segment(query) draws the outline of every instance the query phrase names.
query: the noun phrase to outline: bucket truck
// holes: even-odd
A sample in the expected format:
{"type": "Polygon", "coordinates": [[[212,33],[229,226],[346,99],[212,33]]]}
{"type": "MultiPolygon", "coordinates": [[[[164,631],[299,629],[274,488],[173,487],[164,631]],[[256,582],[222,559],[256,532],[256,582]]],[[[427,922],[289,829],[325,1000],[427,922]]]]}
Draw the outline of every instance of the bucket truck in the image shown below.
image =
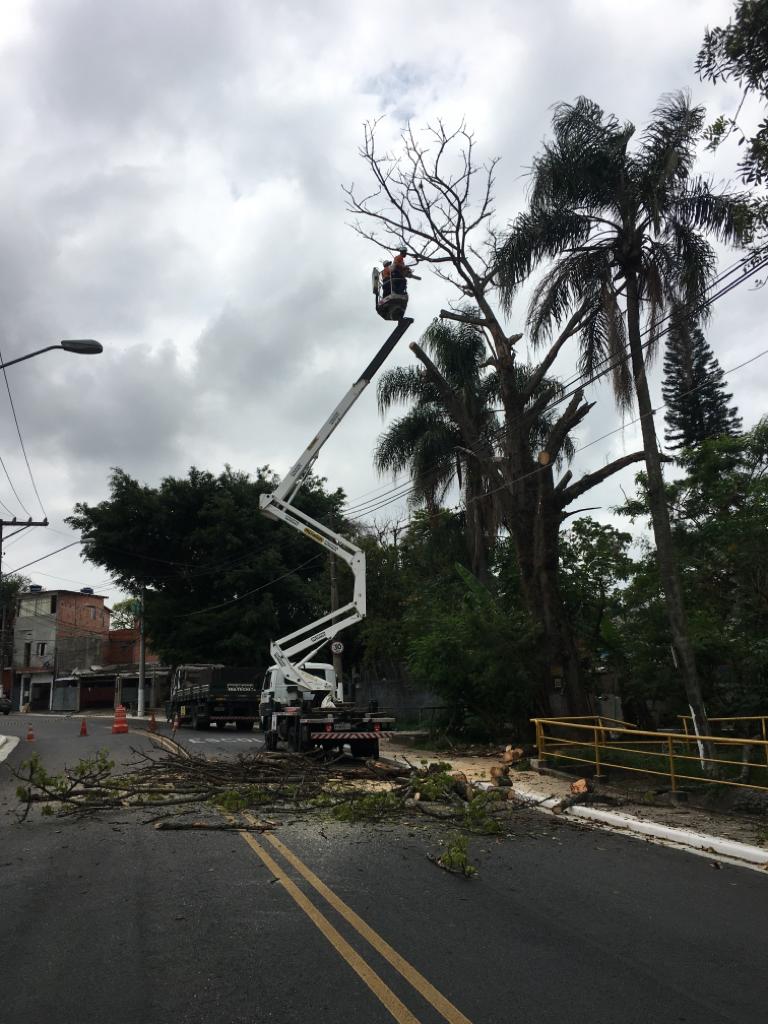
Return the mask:
{"type": "Polygon", "coordinates": [[[366,575],[365,554],[356,544],[327,525],[308,516],[292,503],[324,445],[360,396],[413,321],[403,317],[368,365],[346,393],[276,489],[260,498],[260,509],[265,516],[284,523],[334,554],[351,568],[353,579],[352,598],[350,602],[272,643],[270,651],[274,664],[267,670],[261,694],[259,713],[268,749],[275,749],[281,740],[296,752],[321,746],[329,750],[349,744],[353,756],[377,757],[380,738],[391,733],[394,719],[380,712],[374,701],[365,711],[344,700],[343,688],[331,665],[313,660],[318,652],[344,629],[362,620],[366,613],[366,575]]]}

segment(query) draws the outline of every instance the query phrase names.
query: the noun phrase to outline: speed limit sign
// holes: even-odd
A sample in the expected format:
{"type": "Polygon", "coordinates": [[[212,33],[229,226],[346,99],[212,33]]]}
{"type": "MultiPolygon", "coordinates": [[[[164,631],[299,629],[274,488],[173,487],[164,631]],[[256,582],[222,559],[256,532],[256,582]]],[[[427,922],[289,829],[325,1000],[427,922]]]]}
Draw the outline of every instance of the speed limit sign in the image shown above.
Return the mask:
{"type": "Polygon", "coordinates": [[[342,654],[344,650],[344,646],[342,642],[337,640],[332,642],[331,647],[332,653],[338,655],[342,654]]]}

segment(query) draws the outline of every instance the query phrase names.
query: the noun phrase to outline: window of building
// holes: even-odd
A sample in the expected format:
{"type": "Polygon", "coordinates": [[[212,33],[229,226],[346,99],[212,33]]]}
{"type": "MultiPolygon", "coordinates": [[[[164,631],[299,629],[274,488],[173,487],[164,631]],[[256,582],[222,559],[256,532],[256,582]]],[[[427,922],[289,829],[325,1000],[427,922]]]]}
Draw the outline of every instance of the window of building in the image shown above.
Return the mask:
{"type": "Polygon", "coordinates": [[[90,617],[90,619],[95,621],[96,617],[96,613],[97,609],[93,606],[88,606],[90,617]]]}
{"type": "Polygon", "coordinates": [[[30,666],[31,662],[31,650],[32,646],[31,642],[26,642],[24,645],[24,659],[23,663],[25,667],[30,666]]]}
{"type": "Polygon", "coordinates": [[[44,656],[48,653],[49,643],[47,642],[36,642],[36,656],[44,656]]]}
{"type": "Polygon", "coordinates": [[[53,594],[50,598],[50,613],[55,614],[57,610],[57,596],[53,594]]]}

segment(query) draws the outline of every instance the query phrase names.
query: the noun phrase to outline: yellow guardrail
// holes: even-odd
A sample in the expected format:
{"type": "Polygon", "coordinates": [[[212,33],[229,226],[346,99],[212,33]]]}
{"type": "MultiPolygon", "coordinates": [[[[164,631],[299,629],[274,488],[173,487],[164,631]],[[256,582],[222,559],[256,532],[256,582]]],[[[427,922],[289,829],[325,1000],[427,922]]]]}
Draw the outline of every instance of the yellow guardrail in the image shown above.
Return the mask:
{"type": "Polygon", "coordinates": [[[668,778],[673,792],[682,780],[705,784],[727,785],[768,792],[768,741],[764,738],[710,736],[700,737],[688,732],[653,732],[601,716],[583,716],[572,718],[534,718],[539,764],[544,765],[549,761],[562,761],[594,765],[597,777],[605,767],[668,778]],[[744,773],[757,775],[756,780],[744,781],[744,773]],[[759,761],[751,759],[756,751],[759,761]],[[704,756],[707,748],[713,753],[704,756]]]}
{"type": "MultiPolygon", "coordinates": [[[[762,741],[768,742],[768,728],[766,724],[768,720],[768,715],[759,715],[755,716],[736,716],[707,718],[710,726],[721,723],[756,723],[756,728],[759,730],[762,741]]],[[[689,723],[692,727],[693,721],[691,715],[679,715],[678,718],[682,721],[684,733],[691,736],[695,741],[695,732],[689,732],[689,723]]]]}

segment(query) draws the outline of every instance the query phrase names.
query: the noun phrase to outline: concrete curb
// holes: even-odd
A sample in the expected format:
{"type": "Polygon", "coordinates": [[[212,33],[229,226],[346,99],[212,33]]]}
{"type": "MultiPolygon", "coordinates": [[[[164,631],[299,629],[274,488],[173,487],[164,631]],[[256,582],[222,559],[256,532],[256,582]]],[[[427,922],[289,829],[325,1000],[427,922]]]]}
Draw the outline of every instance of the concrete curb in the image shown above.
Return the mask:
{"type": "Polygon", "coordinates": [[[19,737],[14,736],[0,735],[0,763],[4,761],[15,748],[19,742],[19,737]]]}
{"type": "MultiPolygon", "coordinates": [[[[609,829],[629,833],[667,845],[671,845],[701,855],[716,856],[738,865],[762,869],[768,868],[768,849],[738,842],[702,833],[695,832],[641,819],[625,814],[577,805],[564,810],[559,817],[581,819],[609,829]]],[[[515,786],[514,792],[535,804],[535,810],[551,811],[560,801],[553,796],[542,801],[538,794],[523,790],[515,786]]]]}

